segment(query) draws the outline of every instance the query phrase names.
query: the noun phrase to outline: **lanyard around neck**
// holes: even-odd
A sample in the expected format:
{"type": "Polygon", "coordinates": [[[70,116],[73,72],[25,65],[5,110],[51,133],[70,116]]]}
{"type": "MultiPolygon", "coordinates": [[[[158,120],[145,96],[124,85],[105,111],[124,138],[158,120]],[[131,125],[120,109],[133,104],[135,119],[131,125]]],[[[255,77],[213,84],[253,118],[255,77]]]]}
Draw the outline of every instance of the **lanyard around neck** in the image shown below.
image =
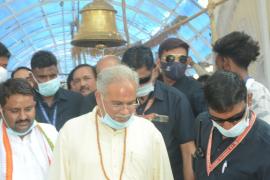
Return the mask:
{"type": "Polygon", "coordinates": [[[252,113],[251,119],[249,123],[249,126],[245,129],[243,133],[236,138],[225,150],[225,151],[222,152],[212,164],[211,161],[211,157],[212,141],[213,131],[213,127],[212,127],[208,142],[206,158],[206,163],[207,175],[209,176],[212,171],[230,154],[243,140],[247,135],[249,131],[250,131],[253,126],[254,123],[256,119],[256,116],[254,112],[250,112],[252,113]]]}
{"type": "Polygon", "coordinates": [[[46,122],[55,126],[56,125],[57,111],[57,105],[55,105],[53,113],[52,119],[50,119],[44,107],[40,101],[39,103],[38,103],[44,118],[45,118],[46,122]]]}

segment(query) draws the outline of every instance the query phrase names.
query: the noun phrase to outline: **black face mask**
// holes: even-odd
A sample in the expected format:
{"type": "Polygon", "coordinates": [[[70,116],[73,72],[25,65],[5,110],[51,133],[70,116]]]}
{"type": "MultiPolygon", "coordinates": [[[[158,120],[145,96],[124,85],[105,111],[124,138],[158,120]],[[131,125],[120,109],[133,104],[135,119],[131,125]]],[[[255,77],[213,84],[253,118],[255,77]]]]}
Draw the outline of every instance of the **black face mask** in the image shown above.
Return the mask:
{"type": "Polygon", "coordinates": [[[165,76],[173,80],[177,80],[183,77],[184,75],[185,77],[185,73],[187,66],[188,65],[178,62],[166,62],[168,63],[161,62],[161,68],[162,70],[165,74],[165,76]]]}

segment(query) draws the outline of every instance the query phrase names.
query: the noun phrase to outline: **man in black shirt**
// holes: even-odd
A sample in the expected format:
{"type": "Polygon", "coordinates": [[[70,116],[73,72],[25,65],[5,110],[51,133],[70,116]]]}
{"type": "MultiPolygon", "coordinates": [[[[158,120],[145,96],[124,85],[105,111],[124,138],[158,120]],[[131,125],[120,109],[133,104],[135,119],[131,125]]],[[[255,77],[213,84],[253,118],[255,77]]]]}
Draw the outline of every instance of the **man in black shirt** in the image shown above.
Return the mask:
{"type": "Polygon", "coordinates": [[[157,63],[161,69],[161,77],[164,83],[168,85],[176,88],[182,92],[186,95],[191,105],[195,117],[200,113],[206,111],[207,109],[205,102],[202,88],[201,84],[191,77],[186,77],[185,72],[187,67],[188,55],[189,45],[185,42],[180,39],[176,38],[168,38],[160,44],[158,52],[159,58],[157,63]]]}
{"type": "Polygon", "coordinates": [[[204,88],[206,101],[208,105],[208,113],[202,113],[196,119],[200,125],[198,129],[197,150],[194,159],[194,169],[196,173],[196,180],[266,180],[270,179],[270,160],[269,156],[270,152],[270,127],[268,124],[256,117],[255,113],[251,111],[248,104],[251,99],[252,98],[247,96],[247,90],[244,81],[237,75],[231,72],[219,71],[208,79],[204,88]]]}
{"type": "Polygon", "coordinates": [[[72,118],[80,115],[80,111],[81,103],[84,97],[78,93],[72,92],[64,89],[60,87],[60,81],[58,77],[57,59],[51,52],[45,51],[37,51],[32,57],[31,62],[31,66],[34,77],[38,84],[36,90],[37,93],[36,98],[37,103],[36,104],[36,119],[41,122],[53,124],[56,128],[58,130],[63,126],[65,122],[72,118]]]}
{"type": "Polygon", "coordinates": [[[139,75],[139,81],[140,85],[137,92],[137,95],[140,105],[137,109],[136,114],[152,121],[162,134],[167,148],[174,177],[175,180],[193,180],[192,161],[191,155],[195,152],[194,139],[194,131],[193,127],[194,117],[189,103],[185,95],[176,89],[166,85],[160,81],[156,81],[153,74],[154,64],[153,56],[150,48],[139,46],[128,49],[123,56],[122,63],[127,65],[135,70],[139,75]]]}

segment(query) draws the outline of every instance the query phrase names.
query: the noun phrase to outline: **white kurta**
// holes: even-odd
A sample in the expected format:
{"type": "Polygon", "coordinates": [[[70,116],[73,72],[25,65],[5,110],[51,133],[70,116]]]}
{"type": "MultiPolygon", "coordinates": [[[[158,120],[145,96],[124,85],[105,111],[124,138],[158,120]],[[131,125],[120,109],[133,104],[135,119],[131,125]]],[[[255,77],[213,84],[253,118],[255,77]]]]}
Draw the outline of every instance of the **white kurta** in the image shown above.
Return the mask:
{"type": "MultiPolygon", "coordinates": [[[[61,130],[56,145],[54,153],[54,160],[49,171],[49,180],[103,180],[105,179],[99,158],[96,133],[95,118],[96,108],[91,112],[68,121],[61,130]]],[[[167,151],[161,134],[150,121],[135,116],[135,119],[127,129],[126,162],[124,167],[123,180],[169,180],[173,179],[167,151]]],[[[124,130],[114,130],[98,120],[101,146],[104,166],[108,175],[111,180],[118,180],[121,169],[123,154],[124,130]]]]}
{"type": "MultiPolygon", "coordinates": [[[[52,158],[52,152],[48,143],[44,136],[36,126],[31,132],[22,139],[20,137],[8,134],[9,141],[11,146],[12,153],[13,171],[12,175],[14,180],[45,180],[46,176],[47,176],[48,170],[49,165],[48,158],[52,158]]],[[[54,126],[47,124],[39,123],[43,130],[50,139],[53,144],[56,141],[58,133],[54,126]]],[[[0,132],[2,138],[2,128],[0,128],[0,132]]],[[[3,151],[3,142],[0,150],[3,151]]],[[[3,158],[5,157],[1,157],[2,162],[4,161],[3,158]]],[[[2,127],[2,121],[1,123],[1,127],[2,127]]],[[[2,178],[2,173],[1,176],[2,178]]]]}

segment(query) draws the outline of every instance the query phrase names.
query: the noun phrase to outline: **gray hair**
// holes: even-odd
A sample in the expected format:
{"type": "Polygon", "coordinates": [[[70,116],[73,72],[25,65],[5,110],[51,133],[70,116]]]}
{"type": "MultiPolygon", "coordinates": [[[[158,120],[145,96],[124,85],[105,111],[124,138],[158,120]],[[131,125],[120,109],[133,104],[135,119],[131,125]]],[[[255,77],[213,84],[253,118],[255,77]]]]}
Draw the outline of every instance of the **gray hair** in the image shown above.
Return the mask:
{"type": "Polygon", "coordinates": [[[105,95],[106,93],[107,88],[111,83],[125,81],[127,80],[136,84],[136,86],[137,88],[139,84],[139,80],[137,72],[133,71],[132,69],[125,65],[114,65],[116,66],[109,67],[103,70],[97,75],[97,79],[96,83],[97,87],[97,91],[101,92],[101,94],[105,95]]]}

